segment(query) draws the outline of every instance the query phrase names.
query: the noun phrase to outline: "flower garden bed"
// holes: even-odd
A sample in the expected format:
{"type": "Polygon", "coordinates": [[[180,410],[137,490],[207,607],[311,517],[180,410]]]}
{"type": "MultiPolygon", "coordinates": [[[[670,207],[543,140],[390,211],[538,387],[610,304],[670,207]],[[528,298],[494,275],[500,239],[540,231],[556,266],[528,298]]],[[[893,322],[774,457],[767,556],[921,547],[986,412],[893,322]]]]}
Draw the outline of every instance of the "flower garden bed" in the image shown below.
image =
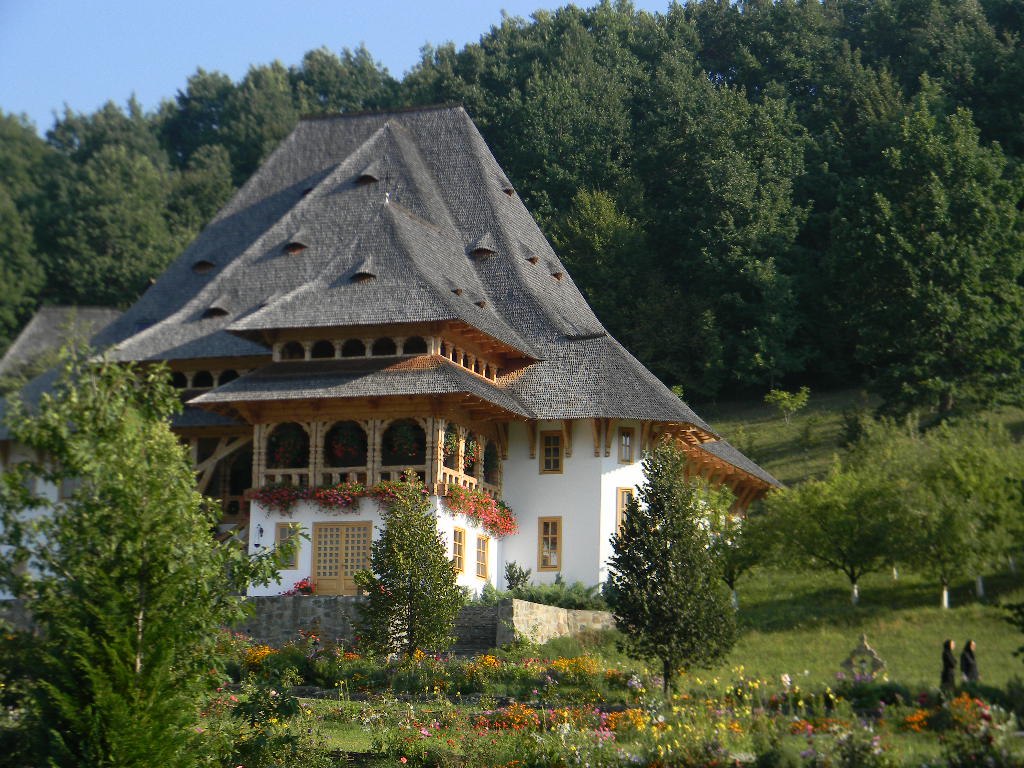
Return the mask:
{"type": "Polygon", "coordinates": [[[609,662],[596,656],[544,657],[542,648],[527,648],[460,659],[417,654],[411,659],[377,662],[308,634],[277,650],[236,638],[227,642],[238,679],[317,681],[318,689],[292,689],[294,693],[325,698],[305,699],[296,723],[325,739],[324,750],[357,752],[363,765],[530,768],[577,765],[670,767],[781,766],[788,768],[870,768],[977,765],[1010,766],[1024,764],[1024,754],[1014,737],[1016,716],[966,692],[945,700],[931,690],[905,701],[897,686],[880,686],[887,692],[873,712],[858,711],[851,703],[872,700],[877,692],[860,680],[804,689],[797,684],[748,678],[739,667],[727,678],[684,677],[673,696],[661,695],[659,679],[638,663],[609,662]]]}

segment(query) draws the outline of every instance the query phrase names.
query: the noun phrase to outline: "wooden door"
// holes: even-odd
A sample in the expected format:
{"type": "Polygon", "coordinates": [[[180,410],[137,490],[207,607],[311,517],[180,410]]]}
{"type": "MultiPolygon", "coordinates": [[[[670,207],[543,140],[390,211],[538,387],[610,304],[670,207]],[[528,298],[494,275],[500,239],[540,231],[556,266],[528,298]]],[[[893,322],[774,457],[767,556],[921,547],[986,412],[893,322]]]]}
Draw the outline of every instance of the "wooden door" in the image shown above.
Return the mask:
{"type": "Polygon", "coordinates": [[[372,536],[372,522],[336,523],[313,523],[313,553],[312,574],[317,594],[331,594],[354,595],[359,593],[353,577],[357,571],[369,568],[369,559],[372,536]]]}

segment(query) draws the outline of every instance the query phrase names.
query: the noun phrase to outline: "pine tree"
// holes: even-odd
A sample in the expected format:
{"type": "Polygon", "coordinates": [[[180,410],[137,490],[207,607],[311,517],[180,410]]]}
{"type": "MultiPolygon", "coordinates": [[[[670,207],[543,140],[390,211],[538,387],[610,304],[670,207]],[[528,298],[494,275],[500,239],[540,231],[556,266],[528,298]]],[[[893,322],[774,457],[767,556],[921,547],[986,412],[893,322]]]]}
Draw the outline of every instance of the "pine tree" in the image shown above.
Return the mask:
{"type": "Polygon", "coordinates": [[[620,532],[612,538],[613,555],[609,562],[610,573],[606,591],[618,628],[626,635],[625,645],[634,653],[661,661],[666,692],[675,674],[695,666],[709,666],[722,658],[735,645],[736,627],[733,612],[720,582],[720,569],[715,559],[708,531],[708,500],[700,484],[685,478],[685,457],[669,443],[663,443],[644,459],[645,482],[627,508],[620,532]]]}
{"type": "Polygon", "coordinates": [[[400,653],[410,657],[418,650],[440,650],[452,642],[451,631],[455,620],[465,601],[464,592],[456,585],[456,572],[438,532],[436,518],[431,509],[425,488],[410,470],[407,475],[411,480],[394,485],[394,495],[382,512],[383,531],[371,548],[371,570],[356,573],[356,581],[367,594],[367,601],[359,606],[360,616],[356,623],[357,634],[369,649],[377,655],[400,653]]]}

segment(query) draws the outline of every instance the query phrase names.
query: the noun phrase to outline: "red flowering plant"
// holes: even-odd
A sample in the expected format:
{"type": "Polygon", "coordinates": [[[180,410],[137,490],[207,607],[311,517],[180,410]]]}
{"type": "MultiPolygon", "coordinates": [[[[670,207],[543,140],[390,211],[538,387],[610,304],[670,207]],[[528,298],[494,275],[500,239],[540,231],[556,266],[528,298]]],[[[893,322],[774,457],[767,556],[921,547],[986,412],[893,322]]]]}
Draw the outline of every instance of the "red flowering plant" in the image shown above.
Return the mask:
{"type": "Polygon", "coordinates": [[[292,588],[281,593],[283,596],[306,595],[310,595],[315,594],[315,584],[311,581],[310,577],[305,577],[294,583],[292,588]]]}
{"type": "MultiPolygon", "coordinates": [[[[385,505],[389,505],[398,497],[397,488],[402,484],[397,481],[385,481],[375,486],[367,487],[355,481],[314,487],[302,487],[286,484],[275,484],[266,486],[256,491],[253,499],[264,506],[285,514],[290,513],[296,502],[303,500],[312,501],[325,510],[333,510],[341,512],[354,511],[359,499],[366,497],[372,498],[385,505]]],[[[421,492],[427,496],[430,492],[424,487],[421,492]]]]}
{"type": "Polygon", "coordinates": [[[446,487],[444,502],[447,509],[453,514],[460,514],[480,525],[483,529],[496,538],[500,538],[517,532],[518,526],[515,516],[508,506],[479,490],[466,488],[451,484],[446,487]]]}
{"type": "Polygon", "coordinates": [[[482,460],[483,454],[483,447],[477,440],[468,440],[465,444],[463,461],[465,472],[470,472],[478,461],[482,460]]]}
{"type": "Polygon", "coordinates": [[[352,466],[365,463],[366,449],[366,434],[358,425],[352,422],[343,422],[334,426],[327,435],[326,443],[328,458],[331,466],[352,466]]]}
{"type": "Polygon", "coordinates": [[[302,488],[289,484],[271,484],[257,490],[253,498],[263,506],[282,513],[289,513],[296,502],[303,498],[307,489],[302,488]]]}
{"type": "Polygon", "coordinates": [[[359,499],[367,495],[367,489],[363,484],[353,481],[330,486],[320,486],[309,489],[305,496],[322,508],[329,510],[344,510],[355,506],[359,499]]]}

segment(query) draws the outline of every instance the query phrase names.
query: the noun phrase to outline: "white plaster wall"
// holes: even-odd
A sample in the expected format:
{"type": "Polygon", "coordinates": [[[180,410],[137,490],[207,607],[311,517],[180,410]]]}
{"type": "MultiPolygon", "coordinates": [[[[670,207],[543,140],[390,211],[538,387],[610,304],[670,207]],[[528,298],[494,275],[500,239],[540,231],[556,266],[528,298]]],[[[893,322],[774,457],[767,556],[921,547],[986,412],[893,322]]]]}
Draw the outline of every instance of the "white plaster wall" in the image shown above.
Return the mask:
{"type": "MultiPolygon", "coordinates": [[[[636,487],[642,484],[644,480],[641,454],[638,446],[634,453],[635,461],[627,464],[619,463],[617,445],[613,442],[610,456],[604,458],[602,450],[600,487],[601,503],[601,533],[599,555],[599,579],[602,583],[607,577],[607,562],[611,555],[611,538],[614,533],[617,513],[617,488],[633,488],[636,495],[636,487]]],[[[640,433],[640,422],[620,422],[619,427],[634,427],[634,441],[638,440],[640,433]]]]}
{"type": "MultiPolygon", "coordinates": [[[[329,522],[373,522],[373,540],[380,537],[383,523],[379,504],[374,499],[359,499],[356,507],[340,512],[329,511],[310,501],[299,501],[287,514],[267,509],[256,501],[252,501],[249,531],[249,553],[255,554],[274,546],[277,523],[297,523],[309,539],[303,539],[300,544],[295,569],[280,571],[281,582],[264,587],[253,586],[248,590],[251,596],[277,595],[290,588],[301,579],[310,576],[312,565],[312,523],[329,522]]],[[[493,582],[502,551],[501,540],[490,537],[487,580],[476,577],[476,537],[487,533],[462,516],[455,517],[441,506],[438,497],[434,496],[431,500],[433,511],[438,520],[438,529],[447,552],[451,557],[453,528],[457,526],[466,530],[465,572],[458,577],[458,585],[466,587],[476,595],[488,580],[493,582]]]]}
{"type": "MultiPolygon", "coordinates": [[[[455,527],[462,528],[466,533],[464,561],[465,565],[464,572],[457,577],[458,586],[466,587],[473,594],[479,594],[485,584],[489,582],[496,585],[496,580],[504,570],[499,566],[502,562],[501,558],[505,539],[497,539],[463,516],[450,514],[441,504],[438,508],[438,527],[449,557],[453,556],[453,531],[455,527]],[[478,536],[485,536],[489,539],[488,562],[488,577],[484,579],[476,576],[476,545],[478,536]]],[[[439,500],[434,496],[435,503],[439,500]]]]}
{"type": "MultiPolygon", "coordinates": [[[[24,461],[35,460],[35,455],[29,448],[17,443],[13,443],[9,451],[7,464],[0,462],[0,471],[4,471],[18,463],[24,461]]],[[[34,489],[35,493],[47,499],[52,504],[56,504],[58,497],[58,490],[55,485],[37,478],[34,489]]],[[[25,510],[24,519],[29,520],[38,518],[48,513],[48,507],[43,507],[31,510],[25,510]]],[[[0,589],[0,599],[10,599],[12,595],[0,589]]],[[[5,554],[11,550],[7,546],[1,550],[5,554]]],[[[29,569],[35,573],[33,566],[29,565],[29,569]]]]}
{"type": "MultiPolygon", "coordinates": [[[[565,457],[562,474],[540,474],[539,432],[561,429],[561,422],[540,422],[537,429],[538,443],[534,458],[530,458],[526,424],[515,422],[510,425],[508,458],[503,464],[503,498],[517,516],[520,532],[503,540],[503,559],[499,571],[500,586],[504,587],[504,563],[512,561],[533,571],[532,580],[536,583],[553,583],[558,571],[538,571],[538,521],[540,517],[561,516],[563,525],[562,558],[562,576],[568,582],[581,581],[588,585],[600,582],[603,523],[602,479],[603,459],[593,455],[592,429],[588,421],[573,422],[573,456],[565,457]]],[[[614,521],[614,497],[610,501],[614,521]]]]}
{"type": "Polygon", "coordinates": [[[314,522],[373,522],[373,539],[378,538],[382,524],[379,505],[374,499],[359,499],[354,507],[341,512],[329,511],[310,501],[298,501],[287,514],[265,508],[256,501],[252,501],[249,531],[249,554],[256,554],[274,546],[277,523],[289,522],[298,524],[308,538],[301,541],[296,562],[297,568],[280,571],[281,582],[263,587],[253,585],[249,589],[249,596],[277,595],[293,586],[295,582],[310,575],[312,559],[312,526],[314,522]]]}

